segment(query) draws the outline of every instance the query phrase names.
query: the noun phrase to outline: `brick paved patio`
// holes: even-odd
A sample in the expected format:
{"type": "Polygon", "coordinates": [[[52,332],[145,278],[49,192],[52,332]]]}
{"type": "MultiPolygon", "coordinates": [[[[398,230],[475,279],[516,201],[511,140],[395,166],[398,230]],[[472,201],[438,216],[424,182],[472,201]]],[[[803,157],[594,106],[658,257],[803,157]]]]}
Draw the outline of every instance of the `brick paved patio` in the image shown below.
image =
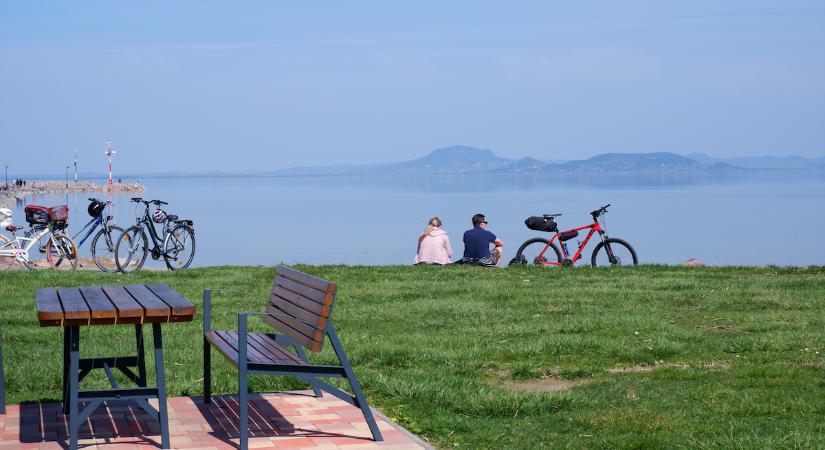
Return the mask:
{"type": "MultiPolygon", "coordinates": [[[[337,449],[357,450],[374,448],[393,449],[418,449],[431,447],[381,415],[376,415],[376,421],[384,436],[384,442],[373,442],[360,410],[327,394],[319,399],[313,397],[310,390],[274,394],[252,395],[250,403],[250,448],[337,449]]],[[[204,404],[201,397],[174,397],[169,399],[170,434],[172,447],[179,449],[237,449],[238,441],[237,419],[238,405],[236,396],[214,396],[212,405],[204,404]]],[[[96,410],[80,431],[80,447],[86,449],[119,449],[158,448],[160,441],[159,422],[132,403],[122,402],[110,402],[96,410]]],[[[8,406],[6,416],[0,416],[0,449],[59,449],[67,447],[68,439],[67,422],[59,403],[28,403],[8,406]]]]}

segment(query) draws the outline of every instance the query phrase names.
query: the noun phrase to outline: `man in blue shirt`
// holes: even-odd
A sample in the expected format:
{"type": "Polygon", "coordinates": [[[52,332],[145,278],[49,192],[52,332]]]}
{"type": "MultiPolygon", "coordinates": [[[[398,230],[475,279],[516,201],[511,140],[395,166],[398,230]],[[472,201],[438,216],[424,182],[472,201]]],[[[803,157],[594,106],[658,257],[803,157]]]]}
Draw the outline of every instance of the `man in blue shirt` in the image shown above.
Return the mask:
{"type": "Polygon", "coordinates": [[[503,256],[503,244],[501,240],[497,238],[495,234],[486,229],[487,223],[485,216],[482,214],[475,214],[472,218],[473,228],[464,233],[463,238],[465,247],[463,256],[465,260],[476,260],[483,265],[493,265],[498,266],[503,256]],[[490,243],[493,243],[495,247],[492,251],[488,248],[490,243]]]}

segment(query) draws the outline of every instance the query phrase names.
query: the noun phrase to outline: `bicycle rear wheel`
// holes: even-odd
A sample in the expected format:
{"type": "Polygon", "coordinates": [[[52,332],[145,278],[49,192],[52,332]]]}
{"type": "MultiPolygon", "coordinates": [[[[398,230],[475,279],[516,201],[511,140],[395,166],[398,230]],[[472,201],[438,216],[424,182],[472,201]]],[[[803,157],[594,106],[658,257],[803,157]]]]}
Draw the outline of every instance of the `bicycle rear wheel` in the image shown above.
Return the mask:
{"type": "Polygon", "coordinates": [[[636,266],[638,262],[636,253],[632,246],[624,240],[615,238],[608,238],[596,246],[592,254],[591,263],[593,267],[636,266]]]}
{"type": "MultiPolygon", "coordinates": [[[[18,259],[13,256],[0,256],[0,270],[8,270],[15,269],[19,263],[24,269],[32,270],[35,268],[26,260],[22,260],[18,259]]],[[[0,251],[5,251],[12,252],[17,249],[17,245],[15,241],[9,238],[4,235],[0,234],[0,251]]]]}
{"type": "Polygon", "coordinates": [[[47,260],[52,269],[61,271],[66,270],[75,270],[78,264],[78,253],[76,244],[70,237],[61,233],[55,233],[49,239],[46,245],[45,251],[47,260]]]}
{"type": "Polygon", "coordinates": [[[108,272],[117,272],[118,270],[115,258],[115,245],[119,236],[123,234],[123,229],[117,226],[109,226],[108,229],[102,228],[95,236],[91,242],[91,254],[95,264],[101,271],[108,272]]]}
{"type": "Polygon", "coordinates": [[[138,226],[134,226],[125,230],[117,240],[114,251],[115,255],[115,260],[118,270],[124,273],[129,273],[140,269],[145,262],[149,250],[147,237],[142,228],[138,226]]]}
{"type": "Polygon", "coordinates": [[[189,227],[185,225],[176,225],[168,234],[164,242],[164,255],[167,265],[170,270],[182,270],[188,268],[194,258],[195,250],[195,238],[193,230],[189,227]]]}
{"type": "Polygon", "coordinates": [[[542,265],[547,262],[556,262],[561,263],[562,258],[561,253],[557,246],[553,243],[549,243],[549,239],[539,238],[533,238],[523,243],[519,248],[516,254],[514,261],[522,261],[521,264],[529,264],[542,265]]]}

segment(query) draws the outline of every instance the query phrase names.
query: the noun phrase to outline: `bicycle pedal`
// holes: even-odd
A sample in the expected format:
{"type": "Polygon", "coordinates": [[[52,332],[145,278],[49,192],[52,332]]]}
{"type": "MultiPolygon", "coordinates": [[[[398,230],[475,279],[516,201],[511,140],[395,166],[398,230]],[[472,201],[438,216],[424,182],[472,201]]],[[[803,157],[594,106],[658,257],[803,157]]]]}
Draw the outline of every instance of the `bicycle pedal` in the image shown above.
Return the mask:
{"type": "Polygon", "coordinates": [[[566,258],[562,260],[562,265],[565,267],[569,267],[573,265],[573,261],[570,259],[566,258]]]}

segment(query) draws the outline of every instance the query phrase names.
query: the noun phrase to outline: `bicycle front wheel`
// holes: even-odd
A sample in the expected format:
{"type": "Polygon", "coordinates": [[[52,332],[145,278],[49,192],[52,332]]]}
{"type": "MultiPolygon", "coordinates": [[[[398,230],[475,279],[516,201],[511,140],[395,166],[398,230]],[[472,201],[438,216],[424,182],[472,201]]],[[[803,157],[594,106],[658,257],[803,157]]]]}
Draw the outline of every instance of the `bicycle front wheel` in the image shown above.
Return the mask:
{"type": "Polygon", "coordinates": [[[118,271],[125,273],[129,273],[140,269],[145,262],[149,250],[147,237],[142,228],[138,226],[134,226],[125,230],[117,240],[114,250],[115,261],[118,271]]]}
{"type": "Polygon", "coordinates": [[[630,244],[623,240],[615,238],[608,238],[597,245],[592,254],[591,262],[593,267],[597,267],[602,266],[606,267],[623,266],[636,266],[638,263],[636,252],[630,244]]]}
{"type": "Polygon", "coordinates": [[[556,245],[543,238],[533,238],[523,243],[519,248],[516,254],[515,260],[519,261],[523,264],[529,264],[542,265],[548,262],[556,262],[561,263],[562,258],[561,253],[556,245]]]}
{"type": "Polygon", "coordinates": [[[46,245],[45,251],[48,262],[52,269],[61,271],[66,270],[75,270],[78,264],[78,253],[76,244],[70,237],[61,233],[55,233],[49,239],[46,245]]]}
{"type": "Polygon", "coordinates": [[[194,258],[195,250],[195,240],[194,231],[189,227],[185,225],[176,225],[168,234],[164,242],[164,255],[167,265],[170,270],[182,270],[188,268],[194,258]]]}
{"type": "Polygon", "coordinates": [[[105,227],[100,229],[91,242],[91,254],[95,264],[101,271],[108,272],[117,272],[118,268],[115,259],[115,245],[119,236],[123,233],[123,229],[117,226],[109,226],[108,231],[105,227]]]}

